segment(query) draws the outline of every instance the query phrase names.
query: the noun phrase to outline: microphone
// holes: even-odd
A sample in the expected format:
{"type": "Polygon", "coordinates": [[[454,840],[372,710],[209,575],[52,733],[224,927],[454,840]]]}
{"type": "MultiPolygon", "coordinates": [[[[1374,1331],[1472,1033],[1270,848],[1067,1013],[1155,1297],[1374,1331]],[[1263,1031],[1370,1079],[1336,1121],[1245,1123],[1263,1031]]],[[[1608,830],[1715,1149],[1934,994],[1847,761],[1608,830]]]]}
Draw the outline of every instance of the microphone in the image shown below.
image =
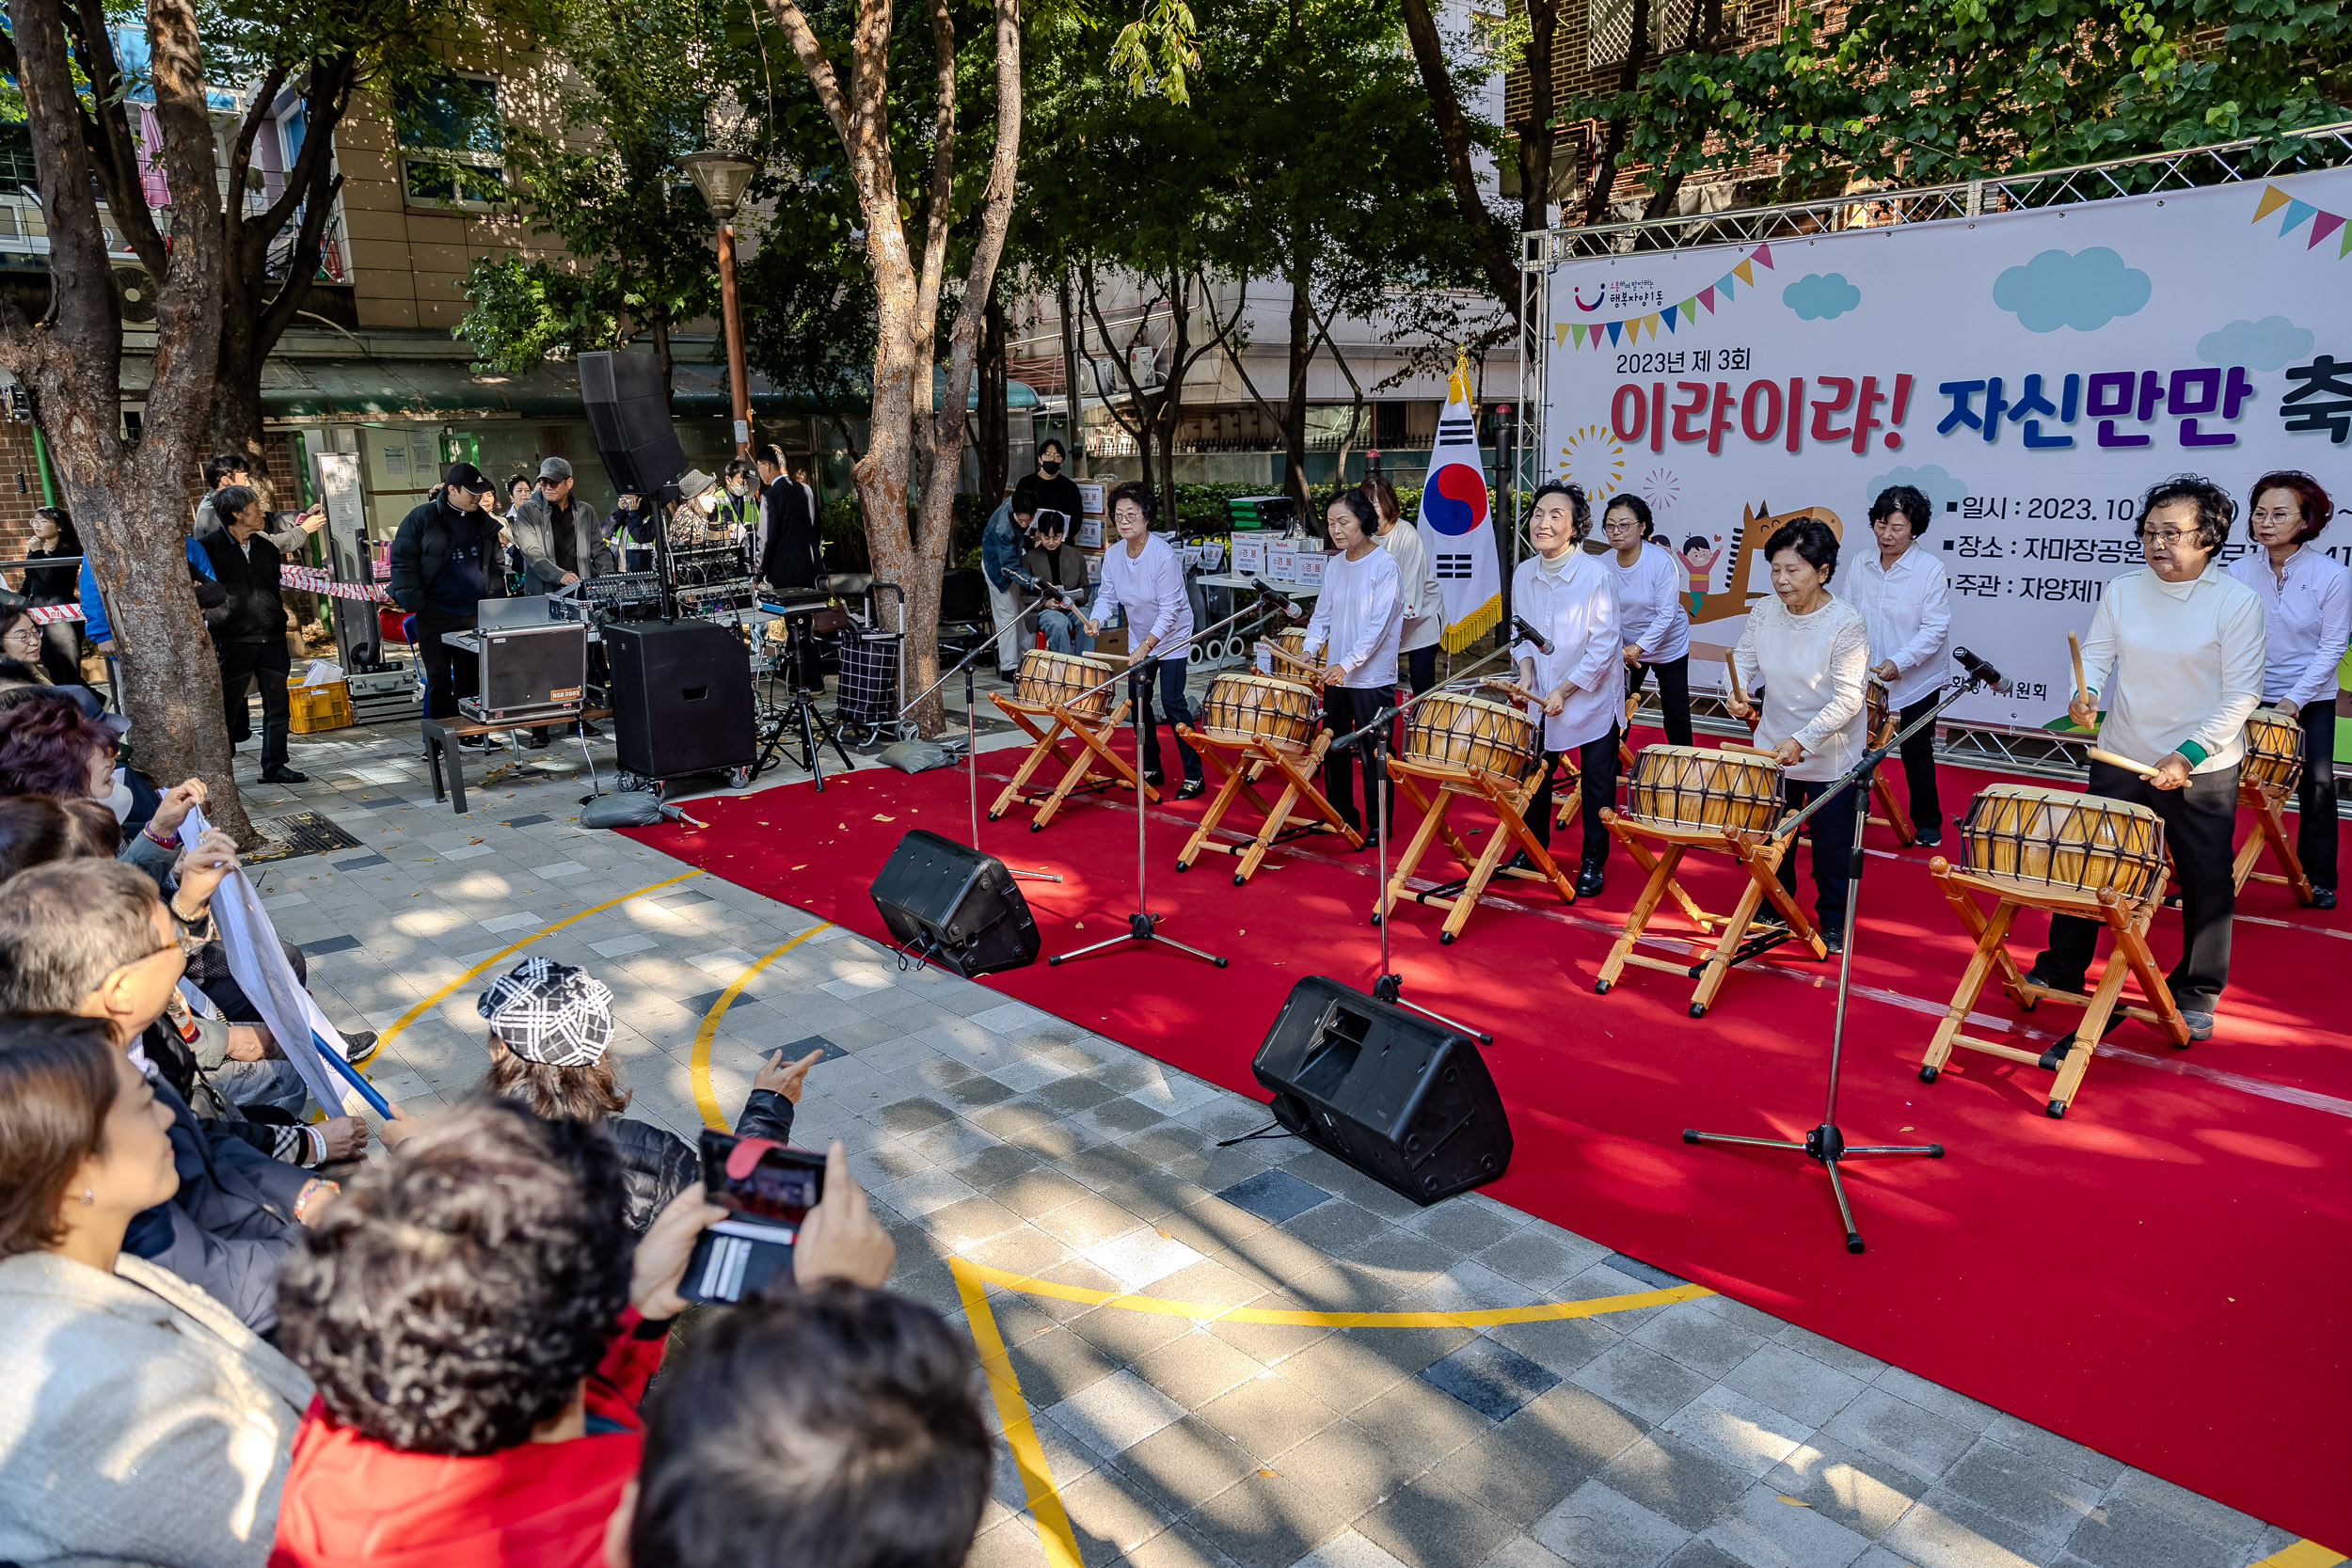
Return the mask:
{"type": "Polygon", "coordinates": [[[1552,642],[1521,616],[1514,614],[1512,620],[1514,629],[1517,634],[1515,641],[1522,641],[1534,643],[1540,652],[1548,656],[1554,652],[1552,642]]]}
{"type": "Polygon", "coordinates": [[[1250,579],[1253,586],[1278,605],[1286,620],[1294,622],[1308,619],[1308,612],[1262,575],[1253,575],[1250,579]]]}
{"type": "Polygon", "coordinates": [[[1955,647],[1954,657],[1972,679],[1981,683],[1997,693],[2007,694],[2011,684],[2002,676],[1999,671],[1985,660],[1965,648],[1955,647]]]}

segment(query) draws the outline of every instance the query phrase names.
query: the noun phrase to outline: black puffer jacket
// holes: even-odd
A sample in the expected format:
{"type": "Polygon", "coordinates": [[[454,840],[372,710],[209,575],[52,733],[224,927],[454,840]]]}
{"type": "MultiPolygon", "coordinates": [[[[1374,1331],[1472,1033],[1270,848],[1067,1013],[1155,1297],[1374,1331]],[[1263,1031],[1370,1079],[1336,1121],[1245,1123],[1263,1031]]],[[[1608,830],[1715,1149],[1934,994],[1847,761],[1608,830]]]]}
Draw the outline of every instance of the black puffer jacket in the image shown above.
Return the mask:
{"type": "MultiPolygon", "coordinates": [[[[604,1124],[622,1164],[628,1221],[631,1233],[642,1238],[654,1220],[679,1193],[702,1179],[697,1148],[670,1131],[633,1118],[613,1117],[604,1124]]],[[[757,1089],[751,1094],[734,1130],[739,1135],[763,1137],[789,1143],[795,1108],[792,1102],[774,1091],[757,1089]]]]}

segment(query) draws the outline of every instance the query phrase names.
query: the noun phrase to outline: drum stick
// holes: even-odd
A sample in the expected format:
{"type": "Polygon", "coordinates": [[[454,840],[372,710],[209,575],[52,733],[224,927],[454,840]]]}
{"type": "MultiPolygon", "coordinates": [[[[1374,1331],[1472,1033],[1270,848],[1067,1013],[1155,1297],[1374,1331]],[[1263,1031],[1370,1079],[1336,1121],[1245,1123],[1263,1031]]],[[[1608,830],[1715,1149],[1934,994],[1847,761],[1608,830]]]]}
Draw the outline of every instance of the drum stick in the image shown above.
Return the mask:
{"type": "Polygon", "coordinates": [[[1504,692],[1519,700],[1531,703],[1540,702],[1537,698],[1516,681],[1502,676],[1486,676],[1481,678],[1481,685],[1504,692]]]}
{"type": "Polygon", "coordinates": [[[1776,759],[1777,753],[1772,751],[1738,743],[1724,741],[1718,743],[1717,750],[1738,753],[1776,759]]]}
{"type": "Polygon", "coordinates": [[[2090,748],[2087,753],[2090,759],[2130,771],[2144,777],[2154,777],[2160,771],[2157,768],[2097,748],[2090,748]]]}
{"type": "Polygon", "coordinates": [[[2069,630],[2068,637],[2075,691],[2078,696],[2088,696],[2088,688],[2079,638],[2075,632],[2069,630]]]}
{"type": "Polygon", "coordinates": [[[1729,690],[1734,701],[1745,705],[1747,702],[1737,671],[1735,651],[1727,650],[1724,655],[1724,662],[1729,684],[1729,690]]]}

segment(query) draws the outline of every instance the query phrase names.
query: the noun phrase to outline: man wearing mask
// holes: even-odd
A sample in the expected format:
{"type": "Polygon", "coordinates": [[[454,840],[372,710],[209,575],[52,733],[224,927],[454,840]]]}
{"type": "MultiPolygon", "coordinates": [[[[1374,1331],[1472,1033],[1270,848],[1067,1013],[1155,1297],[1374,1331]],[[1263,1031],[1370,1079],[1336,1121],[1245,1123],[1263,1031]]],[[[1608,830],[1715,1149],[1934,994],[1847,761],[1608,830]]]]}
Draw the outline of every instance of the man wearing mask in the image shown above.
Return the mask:
{"type": "Polygon", "coordinates": [[[1020,480],[1015,492],[1026,492],[1030,504],[1017,509],[1035,515],[1050,511],[1062,514],[1067,530],[1074,534],[1083,517],[1083,506],[1077,483],[1064,475],[1065,451],[1060,440],[1049,438],[1039,445],[1037,471],[1020,480]]]}
{"type": "MultiPolygon", "coordinates": [[[[427,715],[439,720],[456,715],[458,699],[474,695],[478,689],[478,660],[441,641],[445,631],[476,629],[481,599],[505,596],[498,540],[499,525],[483,504],[497,487],[471,464],[460,461],[448,467],[440,493],[412,510],[401,522],[389,550],[390,594],[395,602],[417,616],[413,639],[425,671],[427,715]]],[[[467,736],[459,744],[469,750],[499,749],[487,736],[467,736]]]]}
{"type": "Polygon", "coordinates": [[[203,612],[218,661],[226,724],[233,746],[250,733],[245,689],[249,678],[259,684],[262,708],[262,781],[278,784],[308,783],[308,776],[289,766],[290,700],[288,690],[290,657],[280,584],[281,553],[262,532],[265,517],[262,499],[252,489],[229,484],[215,492],[211,500],[225,528],[200,539],[215,578],[227,592],[224,604],[203,612]]]}

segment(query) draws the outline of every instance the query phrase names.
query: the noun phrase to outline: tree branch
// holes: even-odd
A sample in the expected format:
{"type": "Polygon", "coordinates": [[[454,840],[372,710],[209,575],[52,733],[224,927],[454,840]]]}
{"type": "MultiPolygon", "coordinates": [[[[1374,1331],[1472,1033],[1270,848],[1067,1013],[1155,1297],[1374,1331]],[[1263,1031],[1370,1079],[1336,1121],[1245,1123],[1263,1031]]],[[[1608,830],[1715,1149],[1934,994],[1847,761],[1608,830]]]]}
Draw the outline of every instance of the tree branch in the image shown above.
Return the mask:
{"type": "Polygon", "coordinates": [[[847,150],[852,140],[850,109],[828,53],[814,31],[797,0],[769,0],[771,11],[801,63],[818,97],[820,105],[847,150]]]}
{"type": "Polygon", "coordinates": [[[1515,320],[1519,309],[1520,274],[1480,195],[1470,163],[1468,126],[1445,60],[1441,39],[1427,0],[1402,0],[1406,30],[1438,128],[1449,181],[1460,216],[1477,250],[1488,286],[1515,320]]]}

